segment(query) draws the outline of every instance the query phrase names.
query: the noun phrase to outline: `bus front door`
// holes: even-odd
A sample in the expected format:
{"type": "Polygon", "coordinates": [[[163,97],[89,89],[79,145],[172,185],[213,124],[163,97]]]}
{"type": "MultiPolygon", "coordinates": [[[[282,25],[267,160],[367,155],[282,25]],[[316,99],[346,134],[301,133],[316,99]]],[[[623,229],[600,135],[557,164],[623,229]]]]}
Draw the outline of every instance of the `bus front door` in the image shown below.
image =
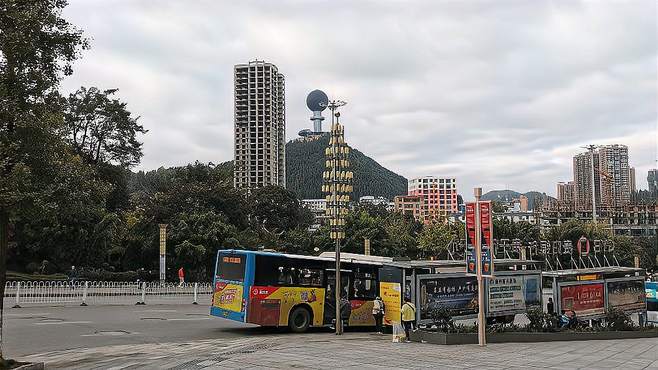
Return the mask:
{"type": "MultiPolygon", "coordinates": [[[[328,325],[333,323],[336,315],[336,289],[335,285],[336,281],[336,276],[335,271],[328,271],[327,276],[326,285],[324,315],[324,324],[328,325]]],[[[351,278],[351,271],[341,270],[341,285],[340,289],[341,293],[341,300],[340,304],[341,310],[341,318],[344,323],[347,323],[349,319],[351,311],[351,307],[349,299],[349,290],[351,278]]]]}

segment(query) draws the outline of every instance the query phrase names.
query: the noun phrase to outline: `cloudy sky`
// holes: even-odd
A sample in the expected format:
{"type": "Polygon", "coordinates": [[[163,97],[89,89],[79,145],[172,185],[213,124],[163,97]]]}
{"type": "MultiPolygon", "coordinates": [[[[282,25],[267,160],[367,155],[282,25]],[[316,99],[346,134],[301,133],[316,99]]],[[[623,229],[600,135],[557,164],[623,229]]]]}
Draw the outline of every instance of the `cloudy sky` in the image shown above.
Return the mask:
{"type": "Polygon", "coordinates": [[[274,63],[286,77],[287,138],[294,139],[300,129],[311,127],[305,101],[308,92],[318,87],[330,96],[350,103],[342,110],[348,142],[386,167],[406,177],[433,175],[457,177],[460,191],[469,196],[477,184],[487,190],[507,188],[520,191],[537,190],[555,194],[555,183],[572,179],[571,159],[583,145],[617,143],[629,145],[631,165],[637,168],[639,188],[646,188],[646,174],[658,156],[657,10],[655,1],[426,1],[320,1],[72,0],[63,15],[92,38],[92,47],[76,65],[75,74],[64,82],[64,90],[71,91],[82,85],[120,89],[120,96],[150,132],[144,138],[144,155],[140,170],[184,164],[197,160],[217,163],[232,159],[233,111],[233,65],[258,58],[274,63]]]}

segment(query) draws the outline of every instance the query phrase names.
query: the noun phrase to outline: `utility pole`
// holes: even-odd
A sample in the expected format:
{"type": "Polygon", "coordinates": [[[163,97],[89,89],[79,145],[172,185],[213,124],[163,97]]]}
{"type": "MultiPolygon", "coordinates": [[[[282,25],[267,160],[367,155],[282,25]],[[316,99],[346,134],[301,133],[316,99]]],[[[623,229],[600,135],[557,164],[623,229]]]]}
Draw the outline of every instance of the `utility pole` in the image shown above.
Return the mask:
{"type": "Polygon", "coordinates": [[[486,336],[485,331],[486,329],[484,299],[484,291],[482,269],[482,242],[481,238],[482,228],[480,204],[480,198],[482,194],[482,188],[474,188],[475,204],[475,235],[476,267],[478,290],[478,342],[480,346],[486,346],[486,336]]]}
{"type": "Polygon", "coordinates": [[[324,104],[331,109],[332,122],[329,142],[329,146],[326,150],[326,170],[323,175],[325,182],[323,186],[323,192],[331,194],[326,197],[327,203],[327,213],[329,214],[331,227],[330,236],[335,242],[335,295],[336,313],[335,320],[336,335],[341,335],[343,331],[341,316],[341,295],[342,291],[340,265],[340,244],[345,235],[345,217],[352,190],[352,172],[346,170],[349,166],[349,148],[344,140],[344,128],[339,121],[340,113],[335,110],[340,107],[346,105],[346,101],[334,100],[324,104]]]}

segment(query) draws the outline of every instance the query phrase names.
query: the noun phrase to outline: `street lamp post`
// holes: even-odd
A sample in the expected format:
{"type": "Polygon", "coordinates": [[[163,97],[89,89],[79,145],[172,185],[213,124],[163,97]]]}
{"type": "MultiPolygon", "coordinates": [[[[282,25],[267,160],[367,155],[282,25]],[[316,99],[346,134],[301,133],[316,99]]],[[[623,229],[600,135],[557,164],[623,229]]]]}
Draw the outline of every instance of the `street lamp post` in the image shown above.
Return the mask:
{"type": "Polygon", "coordinates": [[[345,236],[344,228],[345,224],[345,217],[352,190],[352,172],[345,170],[349,168],[349,149],[344,139],[344,128],[339,121],[340,113],[335,110],[340,107],[345,105],[345,101],[335,100],[327,104],[331,111],[332,121],[329,144],[325,151],[326,159],[326,170],[323,174],[324,182],[322,191],[327,193],[327,212],[330,217],[330,237],[335,241],[335,279],[336,327],[336,334],[339,335],[343,332],[341,316],[341,297],[340,246],[341,241],[345,236]]]}

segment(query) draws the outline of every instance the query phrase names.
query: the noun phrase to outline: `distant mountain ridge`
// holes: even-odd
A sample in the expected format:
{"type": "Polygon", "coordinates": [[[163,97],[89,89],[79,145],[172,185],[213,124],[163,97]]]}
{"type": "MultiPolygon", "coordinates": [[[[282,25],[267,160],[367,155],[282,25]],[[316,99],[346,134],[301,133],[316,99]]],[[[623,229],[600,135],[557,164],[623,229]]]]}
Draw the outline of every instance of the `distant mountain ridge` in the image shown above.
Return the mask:
{"type": "MultiPolygon", "coordinates": [[[[287,189],[291,190],[301,199],[313,199],[322,198],[325,194],[321,193],[322,174],[325,169],[325,150],[329,143],[328,134],[313,139],[295,140],[286,143],[286,175],[287,189]]],[[[384,197],[390,199],[397,195],[405,195],[407,191],[407,179],[385,168],[371,158],[356,149],[352,148],[350,155],[350,169],[354,174],[354,191],[351,198],[357,200],[362,196],[368,195],[384,197]]]]}
{"type": "Polygon", "coordinates": [[[525,195],[528,199],[528,209],[533,210],[540,204],[545,197],[552,199],[556,199],[543,193],[535,191],[529,191],[525,193],[521,193],[513,190],[494,190],[486,193],[482,195],[481,200],[487,200],[505,202],[510,202],[514,199],[518,199],[520,195],[525,195]]]}

